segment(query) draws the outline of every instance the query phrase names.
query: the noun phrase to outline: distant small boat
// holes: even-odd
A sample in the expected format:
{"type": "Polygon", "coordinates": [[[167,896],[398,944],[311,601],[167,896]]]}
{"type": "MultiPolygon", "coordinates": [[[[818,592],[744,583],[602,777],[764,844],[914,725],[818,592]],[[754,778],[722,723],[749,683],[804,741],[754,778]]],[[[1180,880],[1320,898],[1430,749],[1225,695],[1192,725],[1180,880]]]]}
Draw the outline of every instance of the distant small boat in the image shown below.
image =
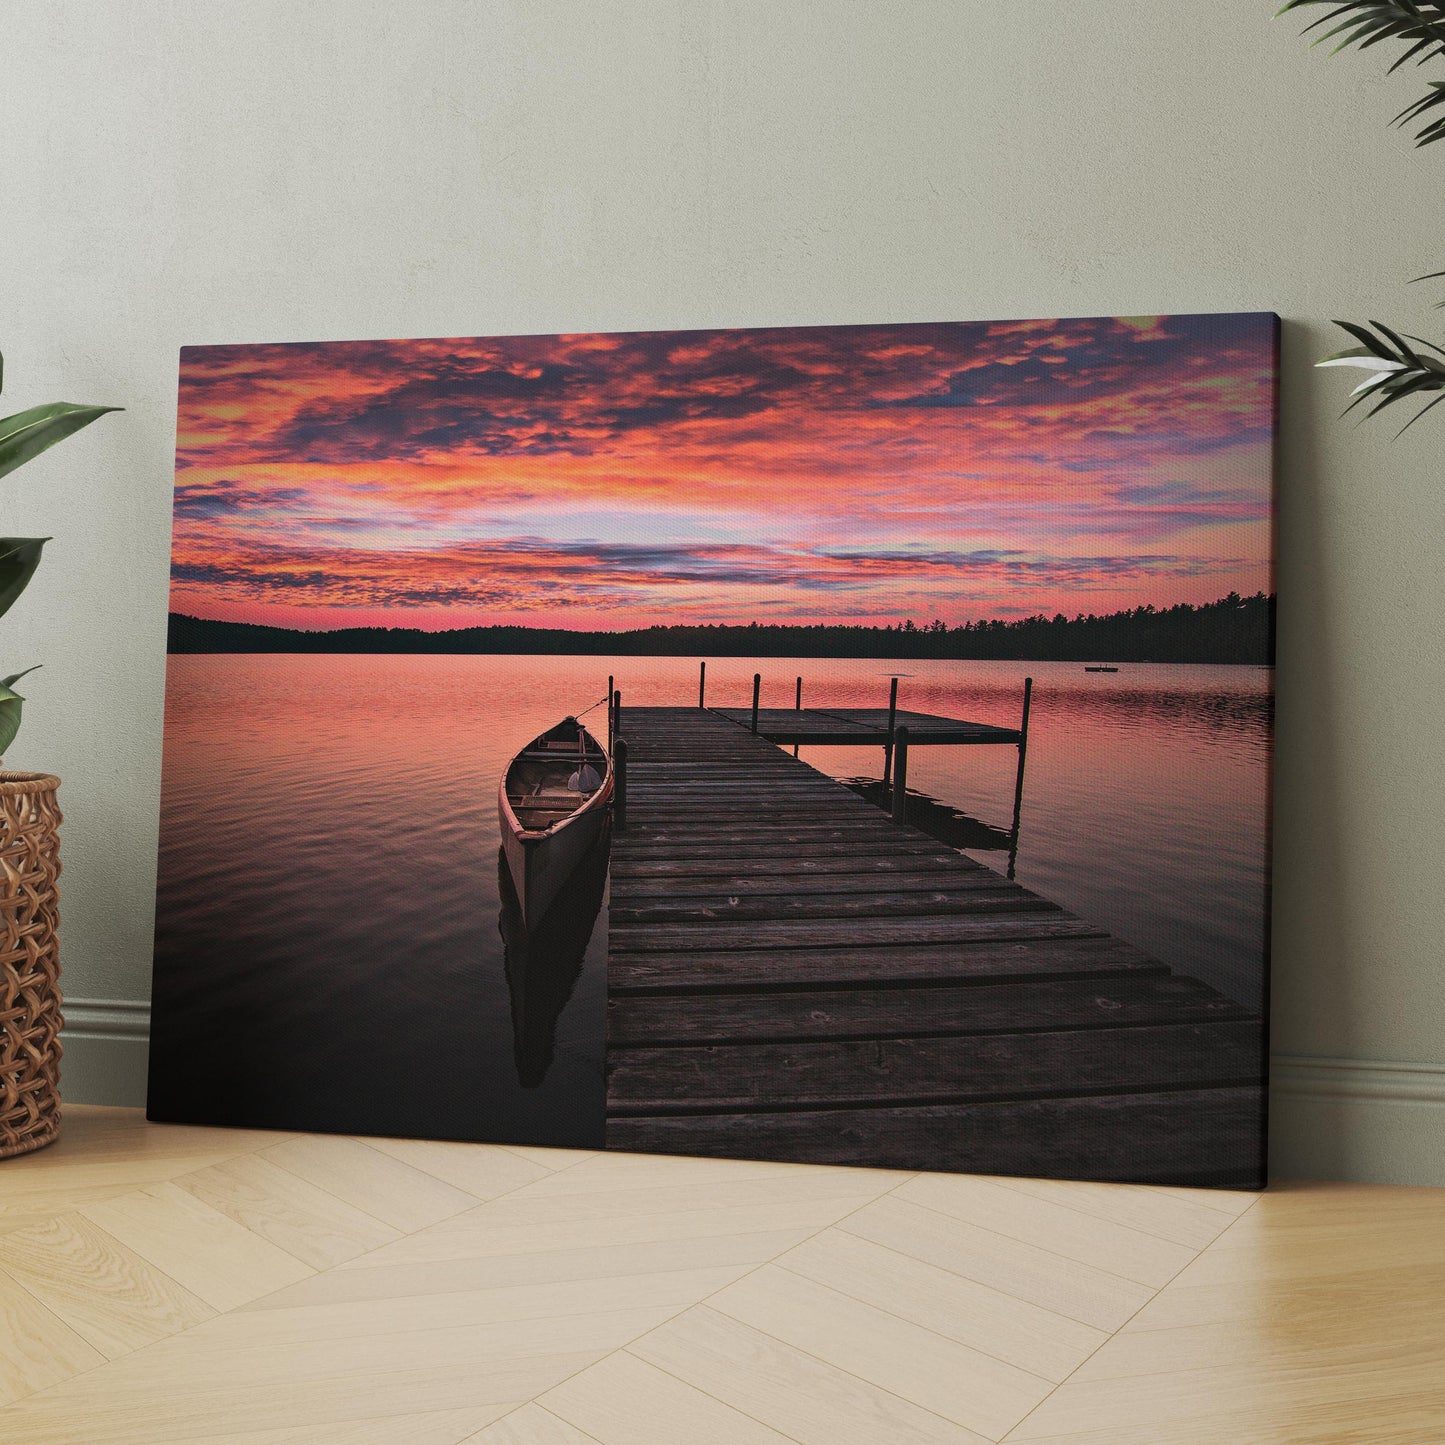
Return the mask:
{"type": "Polygon", "coordinates": [[[614,775],[610,758],[589,732],[574,717],[568,717],[527,745],[512,759],[499,786],[498,805],[502,844],[527,929],[536,927],[602,831],[613,795],[614,775]]]}
{"type": "Polygon", "coordinates": [[[1099,673],[1118,673],[1119,667],[1112,665],[1086,665],[1084,669],[1086,672],[1099,673]]]}

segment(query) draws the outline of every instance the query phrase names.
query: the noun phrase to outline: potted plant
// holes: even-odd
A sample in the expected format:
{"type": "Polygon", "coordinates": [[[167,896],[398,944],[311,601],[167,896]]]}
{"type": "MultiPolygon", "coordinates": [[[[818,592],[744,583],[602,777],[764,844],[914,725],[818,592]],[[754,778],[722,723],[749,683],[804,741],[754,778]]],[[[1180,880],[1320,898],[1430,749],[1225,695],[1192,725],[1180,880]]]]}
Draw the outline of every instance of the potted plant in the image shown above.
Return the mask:
{"type": "MultiPolygon", "coordinates": [[[[32,1151],[53,1141],[59,1130],[60,1001],[58,943],[59,812],[55,797],[60,780],[47,774],[0,770],[0,1159],[32,1151]]],[[[0,420],[0,478],[107,412],[121,408],[58,403],[40,405],[0,420]]],[[[0,539],[0,616],[9,610],[34,576],[46,538],[4,537],[0,539]]],[[[20,728],[24,700],[14,687],[34,666],[0,679],[0,754],[6,750],[20,728]]],[[[0,357],[0,387],[3,383],[3,361],[0,357]]]]}

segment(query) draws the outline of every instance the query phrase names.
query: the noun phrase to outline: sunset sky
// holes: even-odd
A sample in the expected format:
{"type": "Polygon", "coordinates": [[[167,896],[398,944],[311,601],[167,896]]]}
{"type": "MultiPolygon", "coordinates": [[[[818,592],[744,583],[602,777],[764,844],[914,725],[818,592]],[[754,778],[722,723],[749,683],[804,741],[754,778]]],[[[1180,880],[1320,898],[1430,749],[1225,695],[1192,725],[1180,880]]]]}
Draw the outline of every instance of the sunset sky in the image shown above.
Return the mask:
{"type": "Polygon", "coordinates": [[[172,608],[198,617],[312,628],[373,624],[438,628],[500,623],[608,630],[675,622],[949,622],[1192,602],[1269,588],[1274,319],[1263,314],[994,323],[920,324],[186,348],[181,354],[172,608]]]}

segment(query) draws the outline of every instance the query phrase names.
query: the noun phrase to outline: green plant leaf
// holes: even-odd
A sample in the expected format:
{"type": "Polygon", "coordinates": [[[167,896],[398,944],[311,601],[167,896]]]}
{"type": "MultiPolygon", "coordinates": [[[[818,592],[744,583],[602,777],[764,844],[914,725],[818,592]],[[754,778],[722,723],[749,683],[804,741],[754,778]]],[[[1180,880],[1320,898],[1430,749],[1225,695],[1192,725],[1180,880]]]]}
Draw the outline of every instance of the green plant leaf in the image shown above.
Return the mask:
{"type": "MultiPolygon", "coordinates": [[[[1312,37],[1312,45],[1333,41],[1332,55],[1351,47],[1363,50],[1387,40],[1402,41],[1408,48],[1389,65],[1387,74],[1413,59],[1418,65],[1445,55],[1445,4],[1439,0],[1287,0],[1275,14],[1282,15],[1314,4],[1333,7],[1304,27],[1306,36],[1322,26],[1328,27],[1312,37]]],[[[1430,82],[1430,92],[1396,116],[1391,124],[1403,125],[1420,118],[1437,105],[1443,104],[1441,82],[1430,82]]],[[[1424,145],[1445,138],[1445,119],[1432,118],[1416,136],[1416,145],[1424,145]]]]}
{"type": "Polygon", "coordinates": [[[34,407],[0,421],[0,476],[4,476],[104,414],[123,409],[118,407],[81,405],[59,402],[34,407]]]}
{"type": "Polygon", "coordinates": [[[0,538],[0,616],[4,615],[24,591],[39,564],[43,547],[48,538],[0,538]]]}
{"type": "Polygon", "coordinates": [[[1400,358],[1411,367],[1425,370],[1426,364],[1413,349],[1407,346],[1400,336],[1378,321],[1370,321],[1377,332],[1387,338],[1400,358]]]}
{"type": "Polygon", "coordinates": [[[1381,339],[1377,338],[1364,328],[1352,323],[1337,320],[1333,323],[1344,330],[1361,343],[1361,349],[1357,354],[1374,356],[1385,361],[1400,362],[1404,360],[1390,350],[1381,339]]]}
{"type": "MultiPolygon", "coordinates": [[[[1339,366],[1363,368],[1374,373],[1352,391],[1346,414],[1366,402],[1370,403],[1366,418],[1376,416],[1385,408],[1426,393],[1443,393],[1429,402],[1400,429],[1399,435],[1445,397],[1445,362],[1416,351],[1402,337],[1379,322],[1370,322],[1375,331],[1351,323],[1335,322],[1361,344],[1323,359],[1315,364],[1322,367],[1339,366]]],[[[1413,336],[1408,339],[1429,350],[1440,351],[1434,344],[1413,336]]]]}
{"type": "Polygon", "coordinates": [[[1397,438],[1435,406],[1445,399],[1445,394],[1437,397],[1422,408],[1417,414],[1404,424],[1396,434],[1397,438]]]}
{"type": "Polygon", "coordinates": [[[4,684],[0,684],[0,754],[7,750],[20,728],[24,698],[4,684]]]}
{"type": "Polygon", "coordinates": [[[14,684],[30,673],[40,668],[43,664],[35,664],[21,671],[0,680],[0,687],[8,689],[13,688],[14,684]]]}

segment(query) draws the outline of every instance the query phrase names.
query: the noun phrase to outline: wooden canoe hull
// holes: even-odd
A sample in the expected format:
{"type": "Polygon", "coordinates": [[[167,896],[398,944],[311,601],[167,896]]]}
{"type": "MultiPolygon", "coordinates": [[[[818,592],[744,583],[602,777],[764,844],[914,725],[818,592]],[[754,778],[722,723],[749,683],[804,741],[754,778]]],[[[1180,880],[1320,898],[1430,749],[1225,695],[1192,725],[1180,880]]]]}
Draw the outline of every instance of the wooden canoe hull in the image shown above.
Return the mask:
{"type": "Polygon", "coordinates": [[[611,760],[589,735],[583,732],[605,765],[600,787],[586,797],[579,796],[579,806],[573,813],[543,829],[528,829],[519,821],[508,793],[508,781],[518,763],[515,758],[500,782],[498,804],[502,846],[526,927],[531,930],[544,918],[600,836],[609,819],[614,782],[611,760]]]}

